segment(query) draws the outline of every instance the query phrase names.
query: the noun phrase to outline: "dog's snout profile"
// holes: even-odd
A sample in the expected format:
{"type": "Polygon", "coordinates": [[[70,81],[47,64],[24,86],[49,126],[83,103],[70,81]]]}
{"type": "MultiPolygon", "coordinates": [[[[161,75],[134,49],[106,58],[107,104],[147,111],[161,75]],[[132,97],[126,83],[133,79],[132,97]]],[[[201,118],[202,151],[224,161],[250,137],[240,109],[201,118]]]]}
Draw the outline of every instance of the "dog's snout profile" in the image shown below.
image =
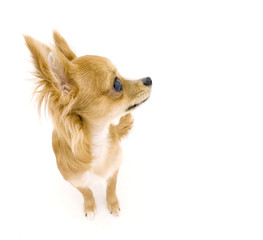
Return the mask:
{"type": "Polygon", "coordinates": [[[147,78],[142,79],[143,84],[146,86],[152,86],[152,81],[150,77],[145,77],[147,78]]]}
{"type": "Polygon", "coordinates": [[[86,55],[79,57],[70,49],[66,41],[58,32],[54,31],[53,36],[55,45],[49,46],[36,40],[29,36],[24,36],[27,45],[31,53],[33,62],[35,67],[34,74],[37,77],[35,81],[36,86],[35,95],[40,111],[42,102],[50,114],[53,123],[52,146],[56,157],[57,167],[64,178],[82,194],[84,201],[84,215],[91,219],[95,213],[96,205],[92,190],[95,183],[102,180],[106,183],[106,200],[108,209],[111,214],[118,216],[120,212],[119,202],[116,193],[117,178],[122,160],[122,152],[120,143],[123,137],[127,136],[133,125],[133,118],[130,112],[150,98],[152,81],[150,77],[142,78],[134,81],[123,78],[108,58],[92,55],[86,55]]]}

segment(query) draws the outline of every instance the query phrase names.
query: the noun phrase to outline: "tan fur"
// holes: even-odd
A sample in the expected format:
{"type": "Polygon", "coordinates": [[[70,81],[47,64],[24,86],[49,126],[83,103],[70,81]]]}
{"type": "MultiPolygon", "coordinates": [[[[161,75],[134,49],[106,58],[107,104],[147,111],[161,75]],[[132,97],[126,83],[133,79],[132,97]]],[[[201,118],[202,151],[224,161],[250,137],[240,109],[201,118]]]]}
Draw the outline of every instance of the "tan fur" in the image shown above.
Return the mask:
{"type": "Polygon", "coordinates": [[[77,188],[81,193],[83,197],[84,201],[84,212],[87,217],[88,212],[89,213],[93,213],[95,210],[96,206],[94,197],[92,192],[90,188],[86,187],[88,188],[77,188]]]}
{"type": "Polygon", "coordinates": [[[114,215],[118,216],[120,210],[119,203],[118,199],[116,195],[116,187],[118,171],[116,171],[114,175],[110,178],[108,179],[107,183],[106,198],[107,202],[107,206],[110,212],[114,215]]]}
{"type": "Polygon", "coordinates": [[[52,144],[55,155],[56,155],[57,165],[63,177],[67,180],[82,193],[84,200],[84,207],[85,215],[95,211],[95,202],[89,184],[96,177],[107,180],[107,204],[109,209],[114,215],[118,215],[119,203],[116,194],[117,173],[119,169],[121,161],[121,149],[119,143],[122,138],[127,135],[132,126],[133,120],[129,108],[146,100],[150,97],[151,88],[143,84],[142,80],[131,81],[121,76],[111,61],[103,57],[86,55],[78,58],[70,48],[64,38],[59,33],[54,32],[53,36],[55,42],[55,46],[51,48],[26,35],[25,40],[28,47],[31,52],[35,70],[36,82],[35,95],[39,110],[41,111],[42,102],[49,113],[52,119],[54,127],[52,138],[52,144]],[[114,81],[117,76],[121,80],[123,87],[123,91],[119,92],[113,89],[114,81]],[[119,118],[119,123],[113,126],[112,121],[119,118]]]}

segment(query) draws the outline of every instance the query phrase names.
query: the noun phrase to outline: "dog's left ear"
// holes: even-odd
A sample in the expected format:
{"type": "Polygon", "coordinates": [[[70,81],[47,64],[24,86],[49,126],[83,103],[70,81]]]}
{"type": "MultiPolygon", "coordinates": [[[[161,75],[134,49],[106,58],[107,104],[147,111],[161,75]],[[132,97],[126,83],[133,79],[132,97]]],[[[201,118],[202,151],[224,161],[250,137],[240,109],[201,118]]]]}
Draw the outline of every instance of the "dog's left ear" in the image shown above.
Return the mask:
{"type": "Polygon", "coordinates": [[[52,49],[40,42],[36,40],[29,36],[24,36],[27,45],[31,53],[34,65],[35,65],[35,74],[39,80],[37,83],[38,92],[42,92],[42,94],[48,96],[50,93],[62,95],[69,94],[71,95],[76,93],[78,89],[76,84],[71,77],[71,73],[75,65],[69,61],[61,52],[58,48],[52,49]]]}
{"type": "Polygon", "coordinates": [[[72,51],[68,45],[68,44],[64,38],[56,31],[54,29],[53,34],[53,36],[55,44],[59,51],[70,61],[71,61],[77,57],[73,51],[72,51]]]}

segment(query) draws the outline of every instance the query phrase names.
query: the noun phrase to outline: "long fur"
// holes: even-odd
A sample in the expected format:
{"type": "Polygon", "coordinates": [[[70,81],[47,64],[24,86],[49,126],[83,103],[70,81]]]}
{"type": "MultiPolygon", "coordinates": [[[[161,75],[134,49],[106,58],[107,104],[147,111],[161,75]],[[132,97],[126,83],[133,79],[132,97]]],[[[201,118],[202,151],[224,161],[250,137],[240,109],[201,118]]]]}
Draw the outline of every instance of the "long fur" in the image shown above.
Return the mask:
{"type": "Polygon", "coordinates": [[[119,143],[123,137],[127,136],[133,125],[133,119],[130,112],[134,107],[147,100],[150,95],[151,88],[145,84],[143,79],[135,81],[131,81],[121,77],[115,66],[106,58],[95,56],[89,56],[77,57],[69,47],[66,41],[58,32],[54,31],[53,36],[55,45],[50,47],[28,36],[23,36],[30,51],[35,69],[34,76],[36,77],[34,94],[40,113],[42,105],[52,118],[54,128],[52,138],[52,144],[58,167],[63,177],[67,180],[81,192],[84,198],[84,213],[91,213],[95,208],[95,202],[91,191],[86,181],[91,181],[95,175],[107,180],[107,203],[109,210],[118,216],[119,206],[115,191],[116,187],[117,175],[121,161],[121,149],[119,143]],[[119,78],[123,85],[123,91],[115,91],[114,86],[115,78],[119,78]],[[117,117],[120,122],[116,125],[111,124],[117,117]]]}

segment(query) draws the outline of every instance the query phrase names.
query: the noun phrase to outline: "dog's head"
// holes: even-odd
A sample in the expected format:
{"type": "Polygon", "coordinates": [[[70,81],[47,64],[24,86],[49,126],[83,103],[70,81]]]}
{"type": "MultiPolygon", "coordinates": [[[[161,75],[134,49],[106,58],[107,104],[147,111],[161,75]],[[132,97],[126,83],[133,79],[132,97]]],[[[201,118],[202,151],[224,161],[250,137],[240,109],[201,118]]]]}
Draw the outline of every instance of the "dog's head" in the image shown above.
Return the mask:
{"type": "Polygon", "coordinates": [[[64,38],[56,32],[54,32],[55,47],[51,48],[26,35],[25,37],[26,43],[31,52],[35,67],[35,74],[39,80],[37,84],[37,90],[40,106],[43,100],[45,101],[52,117],[58,118],[59,114],[64,116],[72,114],[88,122],[98,122],[105,121],[109,122],[118,117],[119,117],[132,110],[148,99],[151,92],[152,81],[149,77],[131,81],[121,76],[111,61],[103,57],[86,55],[88,56],[77,57],[69,47],[64,38]]]}

